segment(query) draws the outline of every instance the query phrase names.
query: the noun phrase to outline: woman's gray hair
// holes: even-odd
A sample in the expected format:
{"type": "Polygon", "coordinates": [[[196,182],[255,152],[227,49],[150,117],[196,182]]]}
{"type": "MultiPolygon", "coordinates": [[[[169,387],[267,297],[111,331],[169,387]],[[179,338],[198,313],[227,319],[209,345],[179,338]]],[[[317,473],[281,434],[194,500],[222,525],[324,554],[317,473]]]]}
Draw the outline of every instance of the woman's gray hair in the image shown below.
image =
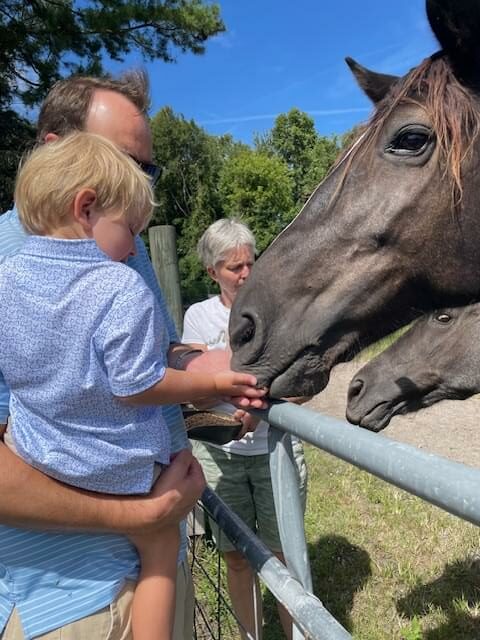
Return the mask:
{"type": "Polygon", "coordinates": [[[197,246],[197,252],[201,261],[205,267],[213,267],[219,262],[225,259],[226,255],[232,250],[236,249],[243,245],[247,245],[251,247],[254,254],[256,254],[255,237],[248,227],[243,223],[233,218],[225,218],[216,221],[208,227],[199,240],[197,246]]]}

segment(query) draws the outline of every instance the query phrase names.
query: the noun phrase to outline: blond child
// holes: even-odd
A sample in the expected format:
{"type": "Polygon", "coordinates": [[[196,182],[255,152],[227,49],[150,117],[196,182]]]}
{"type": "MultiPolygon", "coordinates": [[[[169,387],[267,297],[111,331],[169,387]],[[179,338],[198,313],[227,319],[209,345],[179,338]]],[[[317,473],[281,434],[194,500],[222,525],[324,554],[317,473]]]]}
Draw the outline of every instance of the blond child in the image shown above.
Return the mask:
{"type": "MultiPolygon", "coordinates": [[[[80,132],[35,149],[25,161],[17,178],[15,199],[22,224],[31,235],[20,252],[0,266],[0,294],[3,308],[0,317],[0,368],[11,391],[11,425],[7,434],[10,445],[24,460],[54,478],[86,490],[120,494],[147,493],[162,466],[169,463],[169,438],[159,405],[223,396],[243,398],[243,405],[263,396],[253,376],[231,372],[193,374],[168,368],[166,358],[169,340],[153,295],[140,276],[122,263],[135,252],[135,236],[148,224],[154,202],[149,179],[128,156],[100,136],[80,132]]],[[[178,526],[169,526],[159,535],[137,535],[131,538],[140,555],[141,570],[132,608],[132,624],[134,640],[168,640],[171,635],[174,613],[178,526]]]]}

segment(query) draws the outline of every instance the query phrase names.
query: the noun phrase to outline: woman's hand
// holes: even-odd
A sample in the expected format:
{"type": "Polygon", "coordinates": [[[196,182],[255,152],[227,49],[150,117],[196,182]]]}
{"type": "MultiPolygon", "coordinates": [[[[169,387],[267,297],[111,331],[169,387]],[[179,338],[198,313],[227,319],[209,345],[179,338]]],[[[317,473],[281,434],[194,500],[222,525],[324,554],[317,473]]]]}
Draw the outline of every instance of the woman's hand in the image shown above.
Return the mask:
{"type": "Polygon", "coordinates": [[[236,440],[243,438],[246,433],[255,431],[256,428],[260,422],[261,418],[254,416],[242,409],[237,409],[233,415],[233,418],[242,422],[243,426],[241,432],[237,435],[236,440]]]}

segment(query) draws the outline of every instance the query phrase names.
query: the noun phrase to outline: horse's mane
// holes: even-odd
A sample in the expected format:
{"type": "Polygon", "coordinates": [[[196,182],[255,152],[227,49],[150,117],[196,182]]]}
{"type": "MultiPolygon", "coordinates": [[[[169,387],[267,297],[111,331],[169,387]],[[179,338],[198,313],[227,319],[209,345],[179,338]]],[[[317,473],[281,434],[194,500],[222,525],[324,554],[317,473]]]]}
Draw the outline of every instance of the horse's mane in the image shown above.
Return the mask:
{"type": "Polygon", "coordinates": [[[338,168],[346,158],[346,161],[340,184],[342,184],[353,160],[359,153],[363,153],[376,142],[387,119],[400,104],[416,104],[425,109],[431,121],[437,143],[445,168],[445,173],[450,179],[452,186],[452,201],[455,206],[459,205],[462,199],[462,163],[469,154],[476,139],[480,132],[480,113],[476,107],[473,94],[457,80],[445,56],[438,54],[428,58],[393,85],[386,97],[379,104],[369,123],[360,129],[360,134],[349,149],[339,158],[332,169],[338,168]]]}

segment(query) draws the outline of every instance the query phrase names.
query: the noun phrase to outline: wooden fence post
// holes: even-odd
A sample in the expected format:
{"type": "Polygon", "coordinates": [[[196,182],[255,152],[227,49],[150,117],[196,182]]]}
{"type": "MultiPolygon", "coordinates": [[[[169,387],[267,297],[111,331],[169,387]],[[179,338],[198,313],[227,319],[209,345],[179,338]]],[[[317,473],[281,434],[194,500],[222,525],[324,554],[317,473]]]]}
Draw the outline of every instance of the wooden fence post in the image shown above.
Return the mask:
{"type": "Polygon", "coordinates": [[[151,256],[154,269],[176,328],[180,340],[182,334],[183,320],[183,310],[181,297],[180,284],[176,245],[176,236],[175,227],[171,225],[152,226],[148,230],[151,256]]]}

